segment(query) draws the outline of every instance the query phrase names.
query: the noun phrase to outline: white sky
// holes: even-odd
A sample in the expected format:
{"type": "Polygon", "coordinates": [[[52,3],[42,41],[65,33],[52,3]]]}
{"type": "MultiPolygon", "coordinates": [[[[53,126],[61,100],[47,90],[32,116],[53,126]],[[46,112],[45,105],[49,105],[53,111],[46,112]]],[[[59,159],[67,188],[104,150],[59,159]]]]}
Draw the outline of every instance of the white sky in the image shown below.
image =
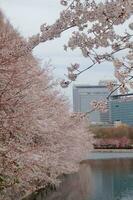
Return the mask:
{"type": "MultiPolygon", "coordinates": [[[[52,24],[57,18],[62,8],[59,3],[59,0],[0,0],[0,7],[4,12],[7,17],[13,25],[24,37],[28,37],[39,32],[40,25],[46,22],[52,24]]],[[[60,79],[64,78],[64,74],[67,72],[66,68],[70,63],[74,63],[76,62],[80,63],[83,68],[89,66],[89,61],[81,55],[81,51],[74,51],[64,52],[63,47],[64,44],[67,43],[68,37],[69,39],[70,32],[67,32],[62,35],[62,37],[53,41],[47,42],[38,46],[34,51],[34,55],[41,59],[42,64],[47,61],[51,60],[52,65],[54,68],[54,73],[55,77],[60,79]]],[[[113,67],[107,63],[103,63],[105,64],[95,66],[95,67],[86,73],[82,74],[75,83],[97,84],[98,81],[102,79],[109,79],[113,78],[113,67]]],[[[72,101],[72,85],[68,89],[62,90],[72,101]]]]}

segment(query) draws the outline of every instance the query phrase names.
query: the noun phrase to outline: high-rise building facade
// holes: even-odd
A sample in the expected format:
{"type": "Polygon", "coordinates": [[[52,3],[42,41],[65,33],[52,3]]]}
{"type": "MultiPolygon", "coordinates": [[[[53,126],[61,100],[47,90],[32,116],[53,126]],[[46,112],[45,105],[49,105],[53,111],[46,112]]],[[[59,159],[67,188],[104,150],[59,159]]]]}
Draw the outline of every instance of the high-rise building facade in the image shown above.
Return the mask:
{"type": "MultiPolygon", "coordinates": [[[[74,85],[73,88],[73,111],[76,112],[87,112],[91,110],[92,110],[91,102],[95,100],[99,101],[104,100],[106,100],[106,98],[109,94],[109,91],[105,85],[74,85]]],[[[108,112],[104,113],[100,113],[99,111],[95,111],[89,114],[89,120],[92,122],[98,123],[102,122],[106,123],[109,122],[109,114],[108,112]]]]}
{"type": "MultiPolygon", "coordinates": [[[[95,123],[107,123],[111,124],[124,123],[128,125],[133,125],[133,93],[124,95],[118,95],[116,90],[114,95],[112,95],[109,99],[108,104],[107,102],[108,110],[108,111],[103,113],[98,111],[90,112],[89,117],[90,122],[95,123]]],[[[92,110],[91,102],[95,100],[98,101],[105,100],[106,102],[106,98],[109,94],[109,89],[105,86],[105,82],[101,81],[100,81],[99,85],[74,85],[73,88],[73,111],[76,112],[88,112],[92,110]]]]}
{"type": "Polygon", "coordinates": [[[110,123],[115,124],[113,123],[119,122],[124,123],[129,125],[133,125],[133,92],[132,94],[120,95],[115,95],[110,97],[109,104],[109,115],[110,123]]]}

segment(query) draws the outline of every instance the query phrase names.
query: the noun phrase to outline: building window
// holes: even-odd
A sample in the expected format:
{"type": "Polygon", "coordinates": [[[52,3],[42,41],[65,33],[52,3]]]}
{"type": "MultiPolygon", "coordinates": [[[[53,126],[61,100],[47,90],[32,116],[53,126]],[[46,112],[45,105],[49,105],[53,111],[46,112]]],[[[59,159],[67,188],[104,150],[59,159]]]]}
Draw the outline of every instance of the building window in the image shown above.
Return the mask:
{"type": "Polygon", "coordinates": [[[119,107],[119,105],[114,106],[117,107],[119,107]]]}

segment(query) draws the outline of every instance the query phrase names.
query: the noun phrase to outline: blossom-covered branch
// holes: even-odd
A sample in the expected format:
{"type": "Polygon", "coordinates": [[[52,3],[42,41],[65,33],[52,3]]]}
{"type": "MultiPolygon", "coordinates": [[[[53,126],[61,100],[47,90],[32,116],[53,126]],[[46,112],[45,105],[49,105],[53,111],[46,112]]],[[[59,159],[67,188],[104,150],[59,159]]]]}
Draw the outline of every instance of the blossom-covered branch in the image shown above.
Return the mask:
{"type": "MultiPolygon", "coordinates": [[[[67,51],[70,47],[71,51],[79,47],[84,57],[85,57],[93,63],[88,67],[83,70],[78,69],[72,70],[71,67],[68,67],[68,80],[61,80],[61,86],[66,87],[72,82],[70,81],[75,81],[80,74],[86,71],[96,64],[100,64],[104,61],[109,61],[114,62],[116,54],[122,50],[128,49],[128,51],[132,50],[133,43],[132,38],[133,23],[128,19],[132,19],[133,7],[133,2],[130,0],[119,0],[104,2],[97,3],[96,1],[80,0],[61,0],[60,3],[66,7],[60,14],[60,18],[52,25],[43,24],[40,28],[40,33],[30,38],[29,42],[29,46],[32,48],[36,47],[39,43],[43,42],[60,37],[63,32],[69,29],[77,28],[77,31],[72,32],[72,35],[69,40],[67,45],[64,45],[64,49],[67,51]],[[125,30],[123,28],[123,33],[118,34],[118,31],[116,31],[116,26],[120,26],[126,22],[127,20],[129,29],[125,30]],[[104,48],[105,53],[100,55],[99,50],[100,48],[104,48]]],[[[120,81],[118,77],[118,72],[115,67],[115,77],[120,81]]]]}

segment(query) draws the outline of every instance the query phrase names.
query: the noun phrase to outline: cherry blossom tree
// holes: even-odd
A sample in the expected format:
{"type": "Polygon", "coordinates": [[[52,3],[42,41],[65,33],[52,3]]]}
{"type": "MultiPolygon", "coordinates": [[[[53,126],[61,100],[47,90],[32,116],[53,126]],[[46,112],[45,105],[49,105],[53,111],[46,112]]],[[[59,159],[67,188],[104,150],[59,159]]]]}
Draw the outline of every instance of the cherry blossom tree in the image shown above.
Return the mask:
{"type": "MultiPolygon", "coordinates": [[[[84,73],[91,68],[98,64],[99,65],[105,62],[111,62],[114,67],[114,75],[117,80],[117,83],[109,82],[107,83],[110,93],[107,99],[111,96],[114,91],[119,90],[123,94],[127,93],[133,86],[132,64],[133,56],[133,15],[132,17],[133,9],[133,4],[132,0],[112,0],[106,1],[102,0],[98,1],[94,0],[59,0],[63,7],[64,5],[64,10],[60,13],[60,17],[56,20],[54,24],[50,25],[46,23],[42,24],[40,28],[40,33],[37,34],[29,38],[29,49],[33,49],[40,44],[59,37],[66,31],[70,29],[72,30],[72,34],[67,44],[64,45],[64,51],[80,49],[83,56],[87,59],[89,64],[91,60],[91,63],[89,66],[82,70],[81,71],[78,63],[74,63],[67,67],[68,71],[67,78],[68,76],[68,80],[63,79],[60,84],[64,88],[68,87],[71,82],[75,81],[80,74],[84,73]],[[119,28],[122,31],[118,31],[119,28]]],[[[105,106],[104,101],[102,104],[104,108],[105,106]]]]}
{"type": "Polygon", "coordinates": [[[97,3],[97,1],[92,1],[84,0],[86,1],[78,0],[72,1],[61,1],[62,5],[69,7],[63,12],[68,14],[69,12],[74,15],[70,21],[74,23],[72,27],[77,26],[78,30],[73,32],[72,36],[69,40],[67,45],[65,45],[65,51],[69,48],[72,50],[78,48],[82,51],[83,56],[92,61],[92,64],[80,72],[78,66],[78,70],[72,65],[68,69],[68,79],[71,81],[62,81],[61,84],[64,87],[68,86],[71,82],[75,80],[80,74],[93,67],[94,65],[103,63],[104,62],[112,62],[115,68],[113,73],[118,81],[118,84],[114,84],[113,82],[109,82],[107,85],[111,92],[107,99],[115,90],[120,89],[120,92],[124,94],[128,92],[129,88],[133,89],[132,88],[132,74],[133,46],[133,39],[132,41],[133,33],[133,22],[132,24],[133,2],[130,0],[117,0],[97,3]],[[124,51],[125,55],[121,59],[118,53],[124,51]],[[123,31],[119,34],[117,30],[119,26],[123,31]],[[126,28],[122,28],[121,25],[126,25],[126,28]],[[101,54],[100,47],[104,53],[101,54]]]}
{"type": "Polygon", "coordinates": [[[88,123],[82,114],[70,114],[69,107],[67,100],[59,92],[56,88],[56,82],[54,80],[48,67],[41,69],[37,60],[33,56],[28,44],[10,24],[3,16],[2,11],[0,14],[0,71],[0,200],[20,199],[26,195],[34,191],[44,187],[48,184],[59,184],[58,176],[62,174],[70,173],[78,169],[78,164],[89,151],[92,147],[92,136],[88,134],[88,123]]]}
{"type": "MultiPolygon", "coordinates": [[[[41,43],[43,43],[61,36],[64,32],[70,29],[73,31],[68,43],[64,45],[64,50],[80,48],[82,55],[92,63],[86,69],[80,70],[79,64],[75,62],[68,67],[68,80],[61,80],[61,86],[66,87],[82,73],[85,72],[97,64],[105,62],[112,62],[115,68],[115,76],[118,80],[118,84],[108,83],[111,93],[119,88],[122,93],[128,92],[129,87],[133,87],[132,79],[133,55],[133,43],[132,39],[133,35],[133,25],[132,21],[133,5],[132,0],[111,0],[107,1],[81,0],[61,0],[60,2],[64,7],[59,17],[52,26],[45,23],[40,28],[40,32],[36,35],[31,36],[28,41],[24,40],[3,16],[0,12],[0,94],[0,128],[1,132],[0,139],[0,189],[1,199],[18,199],[28,193],[33,191],[50,183],[56,183],[59,174],[72,172],[76,167],[76,165],[91,145],[92,136],[87,134],[86,127],[86,123],[83,115],[71,115],[65,100],[54,87],[55,84],[48,69],[40,70],[38,63],[32,55],[32,50],[41,43]],[[125,25],[128,27],[119,33],[116,28],[125,25]],[[124,51],[125,56],[120,53],[124,51]]],[[[94,108],[105,108],[102,103],[93,102],[94,108]]]]}
{"type": "Polygon", "coordinates": [[[64,50],[73,50],[79,48],[84,57],[85,57],[89,60],[91,60],[92,64],[83,70],[80,71],[80,66],[76,63],[67,68],[68,70],[68,77],[69,81],[62,80],[61,83],[62,87],[66,87],[73,81],[82,73],[91,68],[96,64],[100,64],[104,62],[112,62],[115,68],[115,76],[118,80],[118,86],[112,83],[108,83],[108,86],[111,91],[117,88],[116,86],[120,87],[121,92],[124,93],[128,91],[127,85],[132,87],[132,60],[133,54],[132,50],[133,46],[133,39],[132,41],[133,33],[133,25],[132,21],[133,19],[132,15],[133,11],[133,4],[132,0],[110,0],[106,2],[103,0],[96,1],[94,0],[59,0],[63,7],[64,5],[64,10],[60,13],[60,17],[56,20],[54,24],[50,25],[49,26],[46,22],[41,25],[39,33],[30,37],[28,42],[25,48],[21,49],[21,55],[30,52],[41,43],[45,43],[49,40],[55,39],[59,37],[66,31],[70,29],[73,30],[72,35],[66,45],[64,45],[64,50]],[[125,55],[121,59],[118,53],[124,51],[125,55]],[[105,52],[101,54],[101,47],[103,52],[105,52]],[[119,27],[121,31],[117,31],[119,27]]]}

